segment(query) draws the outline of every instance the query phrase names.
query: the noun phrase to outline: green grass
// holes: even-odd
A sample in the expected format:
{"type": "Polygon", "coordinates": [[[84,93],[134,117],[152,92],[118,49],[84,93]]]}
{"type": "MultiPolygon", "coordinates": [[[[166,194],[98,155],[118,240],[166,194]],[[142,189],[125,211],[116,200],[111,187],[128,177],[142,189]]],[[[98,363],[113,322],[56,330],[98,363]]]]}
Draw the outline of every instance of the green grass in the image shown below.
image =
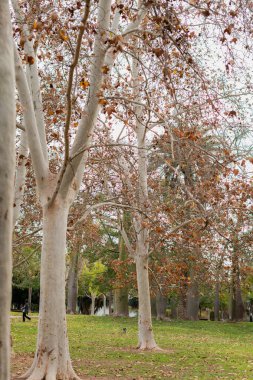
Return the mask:
{"type": "MultiPolygon", "coordinates": [[[[68,331],[70,343],[71,356],[75,367],[80,376],[85,379],[101,377],[111,379],[121,378],[126,379],[214,379],[253,379],[253,323],[225,323],[201,321],[197,322],[162,322],[154,321],[154,330],[157,343],[165,352],[138,352],[135,348],[137,341],[137,319],[102,317],[93,317],[81,316],[68,316],[68,331]],[[123,335],[122,328],[127,327],[127,333],[123,335]]],[[[14,343],[14,349],[17,354],[26,354],[31,356],[35,348],[37,328],[37,318],[29,322],[23,323],[20,318],[12,318],[12,331],[14,343]]]]}

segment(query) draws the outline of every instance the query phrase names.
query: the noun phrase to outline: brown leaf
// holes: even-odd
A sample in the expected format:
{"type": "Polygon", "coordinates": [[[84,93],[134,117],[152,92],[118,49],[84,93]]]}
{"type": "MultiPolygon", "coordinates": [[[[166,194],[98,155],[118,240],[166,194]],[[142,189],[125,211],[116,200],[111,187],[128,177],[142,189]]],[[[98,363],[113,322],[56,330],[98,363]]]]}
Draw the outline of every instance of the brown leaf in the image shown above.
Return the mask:
{"type": "Polygon", "coordinates": [[[83,77],[81,81],[80,80],[80,85],[84,90],[88,88],[90,84],[88,80],[85,80],[83,77]]]}
{"type": "Polygon", "coordinates": [[[27,59],[27,63],[31,65],[34,64],[35,60],[34,61],[34,57],[30,56],[27,56],[26,61],[27,59]]]}
{"type": "Polygon", "coordinates": [[[100,98],[98,102],[98,103],[102,105],[106,105],[107,104],[107,100],[103,98],[100,98]]]}
{"type": "Polygon", "coordinates": [[[101,73],[108,74],[109,70],[109,67],[105,65],[104,65],[101,70],[103,72],[101,73]]]}

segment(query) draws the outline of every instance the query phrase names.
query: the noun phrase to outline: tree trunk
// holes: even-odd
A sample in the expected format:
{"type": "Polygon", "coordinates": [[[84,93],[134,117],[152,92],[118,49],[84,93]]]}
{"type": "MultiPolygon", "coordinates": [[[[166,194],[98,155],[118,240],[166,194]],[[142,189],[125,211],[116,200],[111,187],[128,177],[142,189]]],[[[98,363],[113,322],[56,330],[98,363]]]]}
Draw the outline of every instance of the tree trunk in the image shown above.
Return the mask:
{"type": "Polygon", "coordinates": [[[128,303],[128,290],[129,289],[125,288],[114,289],[114,316],[121,317],[127,317],[129,316],[128,303]]]}
{"type": "Polygon", "coordinates": [[[71,257],[69,272],[68,277],[68,282],[67,303],[67,313],[74,314],[76,313],[77,306],[78,286],[78,266],[79,252],[75,252],[71,257]]]}
{"type": "Polygon", "coordinates": [[[77,379],[71,364],[67,334],[65,300],[65,261],[68,206],[62,203],[58,199],[52,207],[43,207],[43,235],[41,265],[40,290],[41,288],[40,301],[40,309],[37,345],[35,357],[32,367],[22,378],[32,380],[52,380],[61,379],[72,380],[77,379]]]}
{"type": "Polygon", "coordinates": [[[220,303],[219,296],[220,288],[220,284],[218,280],[215,285],[215,293],[214,310],[214,319],[215,321],[219,321],[219,315],[220,303]]]}
{"type": "Polygon", "coordinates": [[[148,267],[148,256],[146,255],[137,254],[135,259],[136,263],[137,280],[138,290],[138,297],[139,303],[138,316],[139,338],[138,348],[143,350],[144,349],[153,349],[157,347],[154,337],[152,325],[151,311],[150,292],[149,284],[148,267]]]}
{"type": "Polygon", "coordinates": [[[157,317],[157,311],[156,302],[156,298],[153,296],[151,296],[151,316],[153,317],[157,317]]]}
{"type": "MultiPolygon", "coordinates": [[[[128,300],[128,288],[129,287],[125,286],[124,287],[116,289],[115,288],[114,295],[114,316],[123,317],[128,317],[129,315],[128,300]]],[[[119,260],[123,261],[126,260],[127,256],[127,252],[126,247],[124,241],[124,240],[120,235],[119,242],[119,260]]],[[[123,224],[127,227],[127,231],[129,227],[129,222],[127,223],[128,219],[129,219],[128,215],[125,211],[124,213],[123,220],[123,224]]]]}
{"type": "Polygon", "coordinates": [[[187,303],[186,307],[187,311],[187,319],[192,320],[198,320],[199,304],[199,297],[198,284],[196,280],[197,279],[192,279],[192,281],[189,285],[187,292],[187,300],[186,298],[187,303]]]}
{"type": "Polygon", "coordinates": [[[183,289],[179,296],[179,299],[177,307],[177,318],[180,319],[184,320],[187,319],[187,311],[186,304],[187,306],[186,299],[185,289],[183,289]]]}
{"type": "Polygon", "coordinates": [[[157,320],[164,320],[166,317],[167,299],[167,297],[165,296],[159,291],[156,296],[156,304],[157,316],[157,320]]]}
{"type": "Polygon", "coordinates": [[[30,313],[31,311],[32,296],[32,287],[29,287],[28,290],[28,309],[30,313]]]}
{"type": "Polygon", "coordinates": [[[0,96],[0,113],[1,117],[0,122],[0,221],[0,290],[0,380],[10,380],[10,318],[11,296],[11,274],[12,270],[11,257],[12,249],[13,195],[15,159],[15,86],[14,65],[13,46],[9,7],[9,0],[2,0],[0,3],[0,81],[1,85],[0,96]]]}
{"type": "Polygon", "coordinates": [[[106,313],[106,296],[107,295],[103,294],[103,314],[105,317],[106,313]]]}
{"type": "Polygon", "coordinates": [[[112,316],[113,315],[113,311],[112,307],[113,303],[113,293],[114,292],[110,291],[109,296],[109,305],[108,303],[109,310],[109,316],[112,316]]]}
{"type": "MultiPolygon", "coordinates": [[[[157,348],[153,333],[151,311],[151,306],[149,280],[148,267],[149,245],[149,228],[143,225],[144,220],[142,214],[138,214],[133,220],[136,236],[136,244],[135,257],[137,277],[138,295],[139,304],[138,315],[139,338],[138,347],[140,349],[153,349],[157,348]]],[[[136,119],[136,132],[138,144],[138,157],[137,196],[137,205],[145,213],[149,204],[148,193],[148,171],[147,166],[148,164],[146,138],[146,126],[141,122],[143,110],[139,105],[134,107],[134,111],[136,119]]],[[[140,100],[141,94],[141,90],[140,81],[138,76],[140,67],[138,61],[134,58],[132,67],[133,93],[136,101],[140,100]]]]}
{"type": "Polygon", "coordinates": [[[96,296],[93,294],[91,294],[91,301],[92,299],[91,308],[91,315],[94,316],[95,314],[95,304],[96,296]]]}
{"type": "Polygon", "coordinates": [[[13,228],[20,214],[20,212],[23,200],[23,197],[25,186],[26,168],[27,160],[29,152],[27,138],[26,133],[25,131],[21,131],[20,142],[18,153],[16,173],[15,180],[15,192],[14,201],[13,224],[13,228]]]}
{"type": "Polygon", "coordinates": [[[244,313],[244,307],[242,297],[241,289],[240,272],[239,261],[237,252],[234,252],[232,258],[232,280],[231,288],[232,292],[231,297],[231,319],[234,321],[238,321],[243,319],[244,313]]]}

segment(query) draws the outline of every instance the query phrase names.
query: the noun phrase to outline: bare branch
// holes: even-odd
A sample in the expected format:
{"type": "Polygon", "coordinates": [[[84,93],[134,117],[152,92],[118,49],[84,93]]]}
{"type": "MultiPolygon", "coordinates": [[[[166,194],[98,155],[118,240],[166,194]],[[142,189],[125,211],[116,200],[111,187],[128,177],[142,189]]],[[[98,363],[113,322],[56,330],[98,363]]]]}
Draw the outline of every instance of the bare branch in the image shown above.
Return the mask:
{"type": "Polygon", "coordinates": [[[24,120],[27,136],[29,147],[31,154],[33,162],[33,166],[35,171],[36,180],[38,185],[39,190],[41,190],[45,182],[46,177],[47,179],[48,169],[47,162],[44,157],[39,134],[32,101],[27,81],[19,54],[15,45],[14,49],[15,59],[16,85],[18,90],[20,101],[23,109],[24,115],[24,120]]]}
{"type": "Polygon", "coordinates": [[[29,236],[30,237],[34,235],[38,232],[42,230],[42,226],[41,228],[39,228],[22,236],[15,240],[14,240],[13,244],[14,242],[14,247],[16,244],[17,243],[23,240],[29,236]]]}
{"type": "Polygon", "coordinates": [[[134,210],[139,212],[143,214],[143,211],[135,207],[133,207],[129,205],[123,204],[107,201],[99,203],[98,203],[91,206],[87,208],[83,215],[73,226],[69,227],[68,226],[68,230],[74,230],[76,226],[77,225],[81,223],[85,220],[92,210],[103,207],[108,206],[120,208],[125,208],[134,210]]]}
{"type": "Polygon", "coordinates": [[[29,76],[29,82],[31,89],[31,93],[33,101],[36,124],[38,131],[42,151],[47,167],[48,165],[48,157],[46,136],[44,116],[42,100],[41,91],[40,80],[38,71],[37,58],[34,48],[34,41],[30,39],[30,34],[29,29],[25,21],[24,15],[17,0],[11,0],[17,21],[22,31],[25,38],[24,50],[27,56],[31,56],[33,59],[33,64],[27,64],[27,72],[29,76]]]}
{"type": "Polygon", "coordinates": [[[120,232],[126,246],[129,252],[129,254],[132,258],[133,257],[135,256],[135,252],[131,244],[127,234],[124,228],[122,223],[121,222],[119,228],[119,232],[120,232]]]}
{"type": "MultiPolygon", "coordinates": [[[[110,23],[110,1],[106,0],[100,0],[99,4],[98,19],[99,30],[96,36],[94,48],[94,56],[92,64],[91,81],[89,90],[89,94],[82,117],[80,121],[75,140],[72,149],[71,155],[76,157],[68,164],[64,175],[60,182],[58,192],[59,190],[64,198],[67,194],[70,186],[75,176],[76,178],[75,184],[76,192],[79,188],[84,166],[87,158],[86,149],[89,145],[92,133],[98,113],[101,107],[98,96],[104,76],[109,73],[118,54],[115,50],[114,46],[110,46],[105,42],[110,23]],[[108,68],[107,73],[104,75],[102,68],[104,65],[108,68]],[[85,150],[81,154],[75,155],[83,149],[85,150]]],[[[147,6],[143,3],[141,6],[136,18],[126,29],[124,33],[128,34],[124,38],[124,42],[128,39],[132,31],[138,28],[147,11],[147,6]]],[[[111,30],[114,34],[117,29],[117,25],[119,21],[119,15],[115,16],[111,30]]]]}
{"type": "Polygon", "coordinates": [[[13,265],[13,269],[14,269],[20,266],[31,258],[34,254],[38,252],[41,247],[40,245],[38,246],[31,252],[29,256],[25,257],[24,259],[17,263],[13,265]]]}
{"type": "MultiPolygon", "coordinates": [[[[65,146],[65,151],[64,160],[59,179],[58,183],[59,183],[58,187],[60,187],[60,184],[65,173],[69,158],[69,132],[70,124],[72,109],[72,89],[74,74],[75,69],[77,65],[80,53],[82,38],[84,33],[88,18],[90,9],[90,0],[87,0],[86,3],[84,15],[81,21],[81,25],[79,27],[79,32],[77,40],[76,48],[74,56],[73,61],[70,66],[68,84],[66,98],[67,96],[67,114],[65,124],[64,134],[65,146]]],[[[50,202],[51,205],[53,203],[57,194],[56,190],[50,202]]]]}

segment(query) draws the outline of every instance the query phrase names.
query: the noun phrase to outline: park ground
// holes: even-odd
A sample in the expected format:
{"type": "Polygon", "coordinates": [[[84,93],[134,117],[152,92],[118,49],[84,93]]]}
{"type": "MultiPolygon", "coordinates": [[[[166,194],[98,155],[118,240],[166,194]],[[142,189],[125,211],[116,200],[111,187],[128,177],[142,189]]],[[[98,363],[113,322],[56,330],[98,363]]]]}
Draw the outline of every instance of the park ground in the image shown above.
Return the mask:
{"type": "MultiPolygon", "coordinates": [[[[164,322],[154,321],[154,328],[156,340],[163,351],[159,352],[138,352],[135,348],[137,341],[137,318],[129,318],[95,317],[78,315],[76,316],[68,316],[68,330],[71,354],[74,366],[81,379],[96,379],[105,380],[121,378],[125,380],[166,379],[233,379],[240,380],[247,379],[253,379],[253,323],[228,323],[204,321],[192,322],[164,322]],[[126,328],[126,333],[122,330],[126,328]]],[[[33,317],[31,321],[23,323],[20,316],[12,319],[12,335],[15,354],[12,359],[12,370],[13,376],[21,375],[32,363],[35,348],[38,318],[33,317]]]]}

